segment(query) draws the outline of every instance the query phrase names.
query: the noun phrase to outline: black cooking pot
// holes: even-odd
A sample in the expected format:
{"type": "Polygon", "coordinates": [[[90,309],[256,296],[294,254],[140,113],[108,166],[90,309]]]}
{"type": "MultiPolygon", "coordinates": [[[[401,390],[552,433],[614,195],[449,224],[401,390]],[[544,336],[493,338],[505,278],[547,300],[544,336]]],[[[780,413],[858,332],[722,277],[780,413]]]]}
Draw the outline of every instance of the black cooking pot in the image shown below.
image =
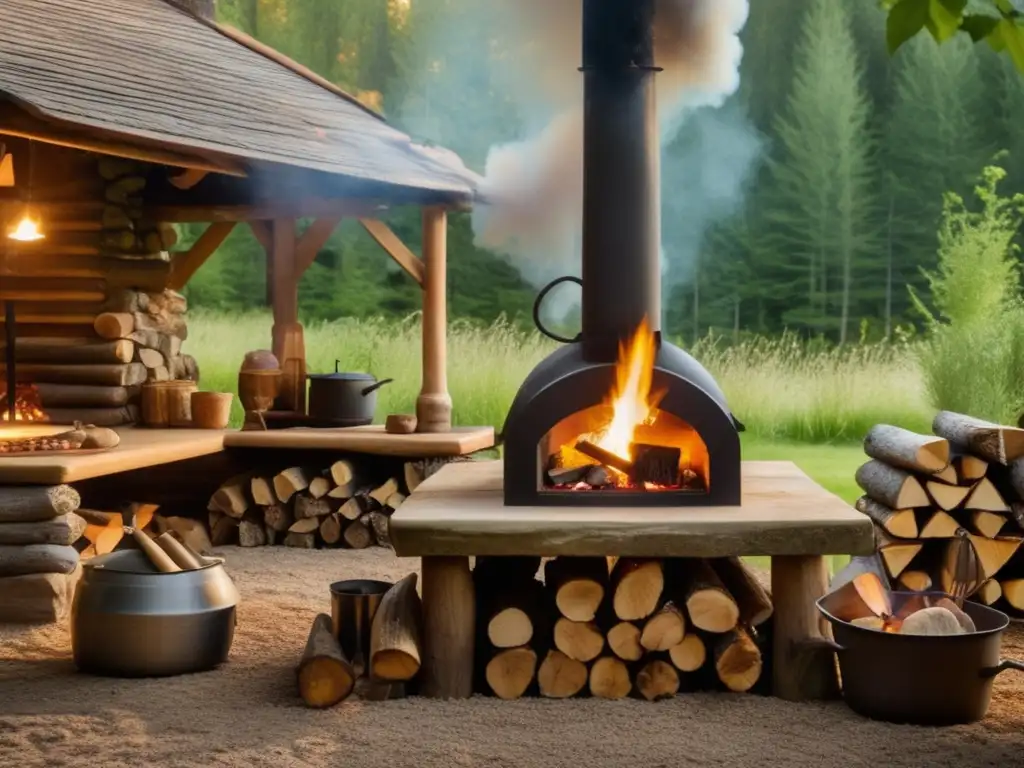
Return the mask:
{"type": "Polygon", "coordinates": [[[393,381],[393,379],[377,380],[373,375],[365,373],[339,372],[340,361],[336,361],[334,373],[306,375],[310,382],[308,409],[310,419],[318,423],[336,426],[357,426],[372,423],[376,408],[377,390],[384,385],[393,381]]]}
{"type": "MultiPolygon", "coordinates": [[[[1000,659],[1001,637],[1010,622],[1006,614],[981,604],[966,602],[963,607],[976,626],[977,632],[951,636],[903,635],[859,627],[837,618],[829,612],[827,595],[816,602],[819,611],[832,625],[842,680],[844,698],[852,710],[866,717],[889,722],[928,725],[949,725],[974,722],[983,719],[989,706],[994,677],[1006,669],[1024,670],[1024,662],[1000,659]]],[[[943,593],[893,593],[893,603],[912,597],[941,598],[943,593]]]]}

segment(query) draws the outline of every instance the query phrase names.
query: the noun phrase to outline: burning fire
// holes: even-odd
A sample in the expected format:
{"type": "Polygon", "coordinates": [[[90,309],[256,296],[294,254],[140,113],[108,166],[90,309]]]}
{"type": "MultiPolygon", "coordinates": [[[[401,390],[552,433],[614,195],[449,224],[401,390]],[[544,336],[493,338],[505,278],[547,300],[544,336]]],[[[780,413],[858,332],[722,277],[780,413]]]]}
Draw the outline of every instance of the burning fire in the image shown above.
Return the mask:
{"type": "MultiPolygon", "coordinates": [[[[45,420],[46,415],[41,406],[41,402],[37,388],[32,384],[15,386],[15,421],[23,421],[28,422],[45,420]]],[[[0,391],[0,421],[9,422],[10,418],[7,399],[6,388],[0,391]]]]}

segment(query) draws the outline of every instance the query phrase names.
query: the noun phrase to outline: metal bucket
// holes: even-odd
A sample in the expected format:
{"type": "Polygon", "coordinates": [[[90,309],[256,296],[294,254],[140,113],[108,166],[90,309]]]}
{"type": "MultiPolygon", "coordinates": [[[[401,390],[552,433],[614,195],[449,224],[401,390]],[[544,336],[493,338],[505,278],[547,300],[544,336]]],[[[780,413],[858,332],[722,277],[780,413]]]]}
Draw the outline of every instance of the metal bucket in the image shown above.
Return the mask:
{"type": "Polygon", "coordinates": [[[384,594],[392,587],[392,583],[374,580],[346,580],[330,584],[332,629],[346,656],[356,667],[364,671],[369,652],[370,643],[371,623],[384,594]]]}

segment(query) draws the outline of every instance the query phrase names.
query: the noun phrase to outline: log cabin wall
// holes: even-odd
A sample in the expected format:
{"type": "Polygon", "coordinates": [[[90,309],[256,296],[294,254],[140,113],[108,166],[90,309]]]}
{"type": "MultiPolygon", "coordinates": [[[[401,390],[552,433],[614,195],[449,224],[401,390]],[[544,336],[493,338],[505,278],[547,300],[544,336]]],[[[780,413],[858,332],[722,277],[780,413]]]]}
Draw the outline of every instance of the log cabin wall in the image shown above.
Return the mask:
{"type": "MultiPolygon", "coordinates": [[[[14,156],[18,194],[32,193],[30,209],[46,236],[42,241],[25,243],[4,239],[0,246],[0,300],[14,301],[17,321],[16,357],[19,383],[35,384],[42,408],[51,421],[68,422],[78,420],[109,427],[136,422],[141,385],[148,380],[198,379],[195,361],[180,351],[187,334],[185,298],[166,287],[172,271],[169,250],[177,241],[174,227],[144,220],[141,203],[149,167],[141,163],[35,142],[30,169],[28,142],[7,139],[7,148],[14,156]]],[[[7,199],[0,204],[4,232],[24,212],[23,203],[7,199]]]]}

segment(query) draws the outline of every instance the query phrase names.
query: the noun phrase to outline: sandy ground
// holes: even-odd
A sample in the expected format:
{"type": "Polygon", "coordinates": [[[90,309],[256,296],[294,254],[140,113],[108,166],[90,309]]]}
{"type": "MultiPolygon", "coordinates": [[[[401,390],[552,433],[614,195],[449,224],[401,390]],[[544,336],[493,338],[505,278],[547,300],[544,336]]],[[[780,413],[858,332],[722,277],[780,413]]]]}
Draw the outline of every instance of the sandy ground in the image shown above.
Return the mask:
{"type": "MultiPolygon", "coordinates": [[[[395,558],[390,552],[301,551],[275,547],[256,550],[227,549],[228,566],[242,594],[236,638],[229,664],[211,673],[167,679],[125,681],[77,675],[72,666],[67,626],[38,629],[0,629],[0,765],[64,767],[160,766],[167,768],[348,765],[360,768],[458,766],[583,766],[601,768],[700,765],[738,767],[920,766],[965,768],[1024,765],[1024,674],[1009,672],[999,678],[988,719],[973,726],[936,729],[880,724],[857,717],[841,703],[799,705],[749,695],[691,694],[664,702],[534,699],[506,702],[480,697],[458,703],[412,699],[369,704],[352,699],[324,712],[305,709],[297,697],[293,670],[314,613],[329,610],[328,583],[351,577],[397,579],[418,566],[417,560],[395,558]]],[[[1006,640],[1004,654],[1024,659],[1024,633],[1017,627],[1006,640]]]]}

